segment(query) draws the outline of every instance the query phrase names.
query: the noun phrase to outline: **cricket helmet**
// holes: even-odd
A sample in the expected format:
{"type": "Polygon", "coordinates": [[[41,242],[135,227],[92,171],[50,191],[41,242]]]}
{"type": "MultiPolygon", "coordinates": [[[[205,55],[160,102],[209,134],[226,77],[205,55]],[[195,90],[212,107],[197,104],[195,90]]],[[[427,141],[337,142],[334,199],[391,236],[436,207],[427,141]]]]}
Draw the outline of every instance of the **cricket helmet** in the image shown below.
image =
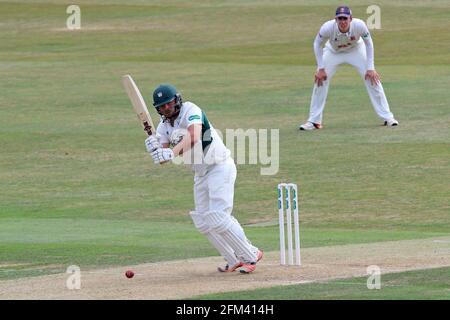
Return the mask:
{"type": "Polygon", "coordinates": [[[173,85],[169,84],[161,84],[154,90],[153,95],[153,104],[155,108],[157,108],[175,99],[179,100],[181,99],[181,95],[177,92],[177,90],[173,85]]]}
{"type": "Polygon", "coordinates": [[[175,114],[173,115],[178,115],[179,110],[181,109],[182,101],[181,95],[173,85],[169,84],[161,84],[153,91],[153,104],[159,114],[164,117],[162,113],[159,110],[160,107],[168,103],[173,100],[176,102],[175,107],[175,114]]]}

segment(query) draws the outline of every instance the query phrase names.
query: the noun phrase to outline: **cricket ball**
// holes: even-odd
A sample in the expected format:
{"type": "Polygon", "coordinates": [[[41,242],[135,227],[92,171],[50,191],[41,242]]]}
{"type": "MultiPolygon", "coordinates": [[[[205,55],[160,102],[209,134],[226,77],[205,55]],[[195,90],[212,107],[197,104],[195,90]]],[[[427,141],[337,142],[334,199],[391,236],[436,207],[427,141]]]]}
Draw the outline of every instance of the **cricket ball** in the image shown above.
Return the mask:
{"type": "Polygon", "coordinates": [[[134,272],[130,270],[127,270],[125,273],[126,277],[128,278],[132,278],[134,276],[134,272]]]}

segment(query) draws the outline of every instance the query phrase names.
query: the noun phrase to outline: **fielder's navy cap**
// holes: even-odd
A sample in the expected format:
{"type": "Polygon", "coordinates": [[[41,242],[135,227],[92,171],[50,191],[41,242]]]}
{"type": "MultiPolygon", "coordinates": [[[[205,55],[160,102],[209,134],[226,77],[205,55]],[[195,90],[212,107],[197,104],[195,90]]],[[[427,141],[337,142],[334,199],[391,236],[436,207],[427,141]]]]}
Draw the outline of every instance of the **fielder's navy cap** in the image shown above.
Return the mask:
{"type": "Polygon", "coordinates": [[[336,17],[343,16],[349,17],[352,16],[352,13],[349,7],[347,6],[339,6],[336,10],[336,17]]]}

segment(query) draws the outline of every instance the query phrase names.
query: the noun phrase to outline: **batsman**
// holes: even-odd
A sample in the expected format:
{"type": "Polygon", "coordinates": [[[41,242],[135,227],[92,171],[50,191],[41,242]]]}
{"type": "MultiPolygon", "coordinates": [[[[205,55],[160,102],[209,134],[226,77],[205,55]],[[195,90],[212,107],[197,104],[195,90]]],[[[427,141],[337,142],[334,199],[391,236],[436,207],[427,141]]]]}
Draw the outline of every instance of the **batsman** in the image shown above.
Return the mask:
{"type": "Polygon", "coordinates": [[[222,140],[209,121],[206,115],[198,106],[191,102],[183,102],[181,95],[174,86],[167,84],[161,84],[153,91],[153,104],[161,118],[156,133],[156,138],[153,134],[145,140],[145,146],[156,164],[161,164],[174,161],[175,157],[180,156],[185,164],[189,164],[194,172],[194,188],[195,210],[189,213],[197,230],[206,236],[210,242],[219,252],[227,262],[224,267],[218,267],[218,272],[232,272],[237,270],[241,273],[252,273],[256,268],[256,263],[263,257],[263,252],[251,244],[239,222],[232,216],[234,192],[234,186],[237,172],[235,164],[222,140]]]}

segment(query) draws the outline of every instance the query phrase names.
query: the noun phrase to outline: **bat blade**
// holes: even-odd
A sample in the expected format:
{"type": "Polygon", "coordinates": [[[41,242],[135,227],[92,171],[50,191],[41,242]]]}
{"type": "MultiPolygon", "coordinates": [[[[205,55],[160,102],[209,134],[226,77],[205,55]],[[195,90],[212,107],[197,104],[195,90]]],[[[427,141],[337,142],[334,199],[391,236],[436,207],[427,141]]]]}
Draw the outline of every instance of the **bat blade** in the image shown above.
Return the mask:
{"type": "Polygon", "coordinates": [[[154,126],[146,105],[144,100],[137,86],[134,81],[130,75],[124,75],[122,78],[122,82],[125,89],[136,113],[138,118],[144,127],[144,131],[145,130],[149,136],[154,134],[155,127],[154,126]]]}

